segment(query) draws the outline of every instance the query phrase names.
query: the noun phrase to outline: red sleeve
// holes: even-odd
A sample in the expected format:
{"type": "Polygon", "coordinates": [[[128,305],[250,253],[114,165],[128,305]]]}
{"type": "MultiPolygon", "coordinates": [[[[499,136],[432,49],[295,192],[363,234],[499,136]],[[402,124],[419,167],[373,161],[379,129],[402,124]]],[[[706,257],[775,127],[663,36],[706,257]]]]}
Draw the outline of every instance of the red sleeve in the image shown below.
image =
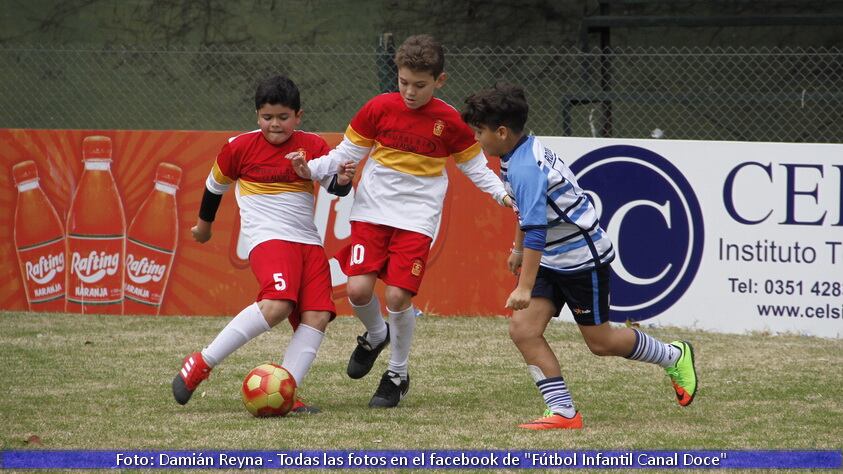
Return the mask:
{"type": "Polygon", "coordinates": [[[330,148],[327,143],[322,137],[318,137],[318,142],[315,153],[314,152],[313,157],[320,157],[326,155],[330,152],[330,148]]]}
{"type": "Polygon", "coordinates": [[[457,163],[463,163],[473,158],[479,154],[481,150],[479,143],[475,140],[474,132],[458,115],[454,115],[450,120],[453,132],[447,135],[447,144],[449,153],[457,163]]]}
{"type": "Polygon", "coordinates": [[[222,184],[229,184],[239,178],[239,157],[232,142],[226,142],[217,156],[213,170],[214,175],[216,180],[222,184]]]}
{"type": "Polygon", "coordinates": [[[309,161],[323,156],[329,153],[331,150],[326,141],[320,136],[313,133],[307,135],[307,140],[305,144],[306,148],[306,160],[309,161]]]}
{"type": "Polygon", "coordinates": [[[454,124],[454,133],[449,136],[449,150],[452,154],[461,152],[472,146],[476,142],[473,130],[461,120],[457,120],[454,124]]]}
{"type": "Polygon", "coordinates": [[[376,138],[377,132],[377,113],[378,107],[376,104],[383,96],[377,96],[365,104],[352,119],[349,125],[357,135],[366,140],[372,140],[376,138]]]}

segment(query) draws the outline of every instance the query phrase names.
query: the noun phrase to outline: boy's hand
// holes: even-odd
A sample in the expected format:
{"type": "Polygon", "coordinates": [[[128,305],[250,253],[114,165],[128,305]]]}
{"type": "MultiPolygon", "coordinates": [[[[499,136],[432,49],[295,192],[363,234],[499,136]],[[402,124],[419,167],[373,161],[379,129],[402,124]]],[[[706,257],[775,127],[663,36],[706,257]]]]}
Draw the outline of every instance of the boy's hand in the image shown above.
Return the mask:
{"type": "Polygon", "coordinates": [[[291,161],[293,169],[300,178],[307,179],[311,179],[311,172],[307,164],[303,153],[296,151],[288,154],[284,157],[291,161]]]}
{"type": "Polygon", "coordinates": [[[529,306],[531,298],[531,290],[519,287],[512,291],[512,292],[509,296],[506,303],[506,308],[511,309],[516,311],[525,309],[529,306]]]}
{"type": "Polygon", "coordinates": [[[520,274],[520,270],[522,265],[523,255],[522,253],[515,253],[514,251],[510,253],[507,262],[507,264],[510,272],[517,276],[520,274]]]}
{"type": "Polygon", "coordinates": [[[191,228],[191,230],[194,240],[200,243],[204,243],[208,241],[212,237],[211,228],[211,223],[198,218],[197,224],[191,228]]]}
{"type": "Polygon", "coordinates": [[[505,207],[514,208],[514,203],[512,199],[509,195],[505,195],[502,199],[502,202],[505,207]]]}
{"type": "Polygon", "coordinates": [[[344,186],[351,182],[355,175],[356,171],[357,163],[350,160],[340,164],[338,168],[337,179],[337,185],[344,186]]]}

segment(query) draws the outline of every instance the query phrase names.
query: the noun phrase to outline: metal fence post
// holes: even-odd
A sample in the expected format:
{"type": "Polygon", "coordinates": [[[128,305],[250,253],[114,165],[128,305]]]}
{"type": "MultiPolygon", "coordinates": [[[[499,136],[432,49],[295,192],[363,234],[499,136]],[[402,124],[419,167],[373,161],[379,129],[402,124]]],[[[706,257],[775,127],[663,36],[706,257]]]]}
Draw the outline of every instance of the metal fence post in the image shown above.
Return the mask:
{"type": "Polygon", "coordinates": [[[397,68],[394,62],[395,48],[394,41],[392,33],[384,33],[379,36],[378,41],[376,63],[377,63],[379,87],[380,92],[393,92],[397,91],[397,68]]]}

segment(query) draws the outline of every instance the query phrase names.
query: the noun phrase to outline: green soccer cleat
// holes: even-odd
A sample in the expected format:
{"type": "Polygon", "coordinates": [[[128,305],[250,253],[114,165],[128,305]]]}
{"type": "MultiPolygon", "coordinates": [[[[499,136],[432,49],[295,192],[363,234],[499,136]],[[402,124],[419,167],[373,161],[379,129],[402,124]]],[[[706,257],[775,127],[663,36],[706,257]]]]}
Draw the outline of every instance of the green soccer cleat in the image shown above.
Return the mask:
{"type": "Polygon", "coordinates": [[[665,369],[672,382],[678,402],[682,407],[690,405],[693,400],[698,387],[697,376],[694,363],[694,353],[691,344],[685,341],[674,341],[670,343],[681,351],[681,355],[674,365],[665,369]]]}

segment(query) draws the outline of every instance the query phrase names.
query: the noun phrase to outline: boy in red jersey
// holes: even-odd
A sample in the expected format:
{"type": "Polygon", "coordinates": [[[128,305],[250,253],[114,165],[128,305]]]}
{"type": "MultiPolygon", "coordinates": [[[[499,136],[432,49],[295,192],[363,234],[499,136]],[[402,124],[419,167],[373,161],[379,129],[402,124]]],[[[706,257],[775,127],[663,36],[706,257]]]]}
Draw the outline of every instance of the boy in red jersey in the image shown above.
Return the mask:
{"type": "MultiPolygon", "coordinates": [[[[299,91],[291,80],[282,76],[275,76],[262,81],[256,89],[255,103],[260,129],[230,138],[223,146],[207,179],[196,226],[191,229],[195,240],[203,244],[211,238],[211,226],[223,195],[236,180],[236,197],[240,209],[241,229],[249,245],[249,261],[261,288],[255,302],[243,309],[217,336],[207,347],[186,357],[182,368],[173,380],[172,387],[175,400],[182,405],[187,403],[196,387],[209,375],[211,369],[244,344],[288,318],[294,332],[281,365],[291,373],[298,387],[302,384],[321,344],[327,324],[335,315],[329,266],[313,218],[314,210],[313,181],[300,179],[285,156],[295,150],[309,158],[327,154],[330,148],[319,135],[296,130],[302,116],[299,91]]],[[[350,191],[356,163],[344,162],[319,180],[330,192],[342,196],[350,191]]],[[[292,412],[318,412],[297,399],[292,412]]]]}
{"type": "Polygon", "coordinates": [[[453,107],[434,97],[434,92],[446,83],[442,46],[429,35],[417,35],[407,39],[396,51],[399,92],[378,95],[365,104],[352,119],[339,146],[324,157],[306,162],[301,156],[291,155],[296,171],[304,178],[322,179],[344,161],[358,162],[369,157],[356,193],[351,215],[351,243],[335,256],[348,277],[347,292],[355,314],[366,328],[349,360],[346,374],[355,379],[365,376],[384,347],[391,342],[392,346],[388,367],[369,403],[369,407],[396,407],[409,389],[408,359],[415,325],[415,311],[411,299],[417,293],[423,277],[432,240],[440,217],[447,188],[446,159],[452,156],[458,167],[477,187],[493,196],[500,204],[511,205],[501,181],[486,165],[487,161],[471,130],[453,107]],[[386,284],[385,294],[389,325],[384,322],[379,302],[373,291],[378,277],[386,284]]]}

